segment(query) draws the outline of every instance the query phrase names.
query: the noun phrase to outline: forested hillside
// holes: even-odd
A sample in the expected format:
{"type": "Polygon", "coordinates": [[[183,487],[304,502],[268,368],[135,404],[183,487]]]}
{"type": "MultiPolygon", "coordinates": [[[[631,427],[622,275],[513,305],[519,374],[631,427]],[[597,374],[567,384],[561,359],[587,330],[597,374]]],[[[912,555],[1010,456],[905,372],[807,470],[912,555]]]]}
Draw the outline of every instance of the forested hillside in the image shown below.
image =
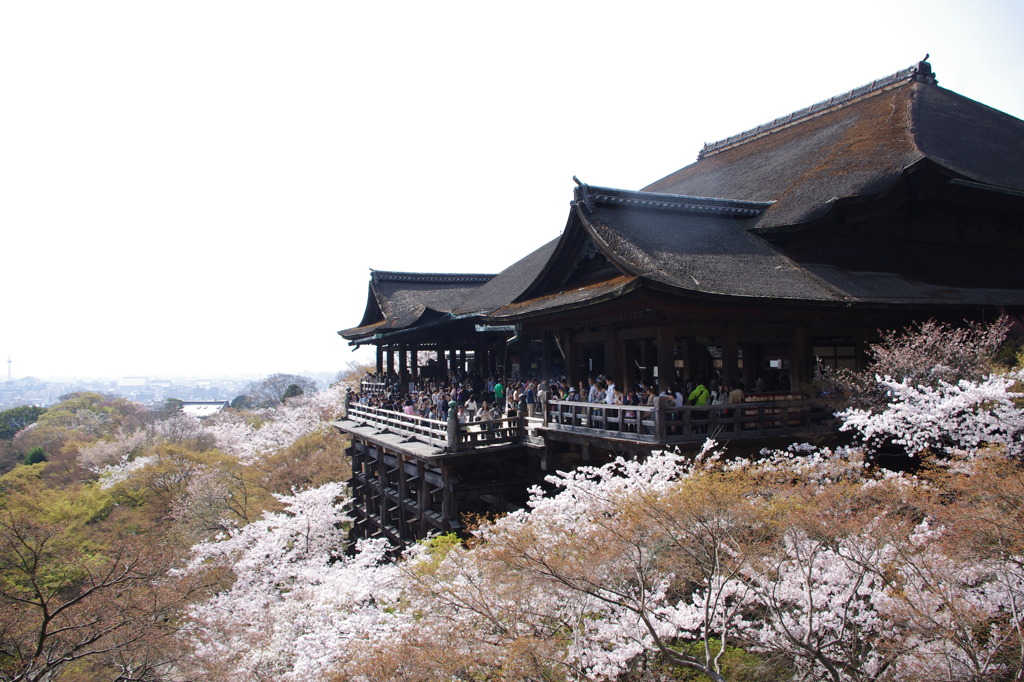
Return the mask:
{"type": "Polygon", "coordinates": [[[870,372],[824,376],[852,444],[840,448],[798,444],[754,458],[731,459],[727,446],[710,440],[697,458],[671,452],[558,474],[533,491],[529,508],[500,518],[476,519],[470,538],[436,537],[393,559],[382,542],[369,541],[346,554],[345,472],[341,438],[326,426],[341,400],[340,389],[298,396],[274,408],[226,413],[203,422],[91,394],[70,396],[10,441],[13,452],[42,448],[46,460],[17,465],[0,479],[0,669],[5,679],[128,680],[763,680],[1015,680],[1024,674],[1024,419],[1019,361],[999,348],[1008,325],[958,331],[930,323],[874,346],[870,372]]]}
{"type": "Polygon", "coordinates": [[[224,575],[181,573],[192,554],[190,547],[220,534],[230,534],[284,505],[278,497],[347,478],[341,437],[327,426],[339,401],[339,389],[290,399],[274,408],[226,412],[200,421],[173,408],[153,411],[135,403],[91,393],[72,394],[44,412],[3,445],[9,462],[22,461],[0,477],[0,679],[142,680],[177,679],[190,649],[190,624],[186,609],[223,588],[224,575]]]}

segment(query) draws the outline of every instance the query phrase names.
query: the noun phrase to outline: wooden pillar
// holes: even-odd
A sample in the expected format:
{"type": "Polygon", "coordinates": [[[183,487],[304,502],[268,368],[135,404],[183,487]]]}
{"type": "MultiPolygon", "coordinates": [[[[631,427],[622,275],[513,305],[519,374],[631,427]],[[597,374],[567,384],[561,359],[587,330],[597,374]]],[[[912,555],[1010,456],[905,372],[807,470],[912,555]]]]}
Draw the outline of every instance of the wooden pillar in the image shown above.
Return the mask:
{"type": "Polygon", "coordinates": [[[407,348],[404,344],[399,344],[399,353],[398,357],[399,363],[399,377],[400,383],[404,384],[402,387],[404,393],[407,388],[408,373],[407,348]]]}
{"type": "Polygon", "coordinates": [[[552,350],[553,341],[551,332],[543,332],[541,336],[541,375],[543,379],[548,379],[552,377],[553,373],[552,350]]]}
{"type": "Polygon", "coordinates": [[[670,327],[663,326],[658,328],[657,345],[657,350],[658,384],[659,388],[666,388],[675,382],[675,368],[674,364],[675,356],[675,343],[674,336],[670,327]]]}
{"type": "Polygon", "coordinates": [[[698,352],[699,348],[695,337],[687,337],[684,341],[684,366],[683,379],[689,381],[696,381],[700,372],[698,365],[698,352]]]}
{"type": "Polygon", "coordinates": [[[382,373],[384,369],[383,348],[380,344],[375,346],[376,358],[376,372],[379,378],[382,373]]]}
{"type": "Polygon", "coordinates": [[[656,354],[654,351],[654,341],[651,339],[644,339],[639,341],[639,363],[643,368],[643,375],[638,378],[645,385],[649,385],[652,374],[652,368],[651,364],[656,358],[656,354]]]}
{"type": "Polygon", "coordinates": [[[431,504],[430,486],[427,480],[425,464],[421,460],[417,460],[417,474],[419,478],[420,488],[418,498],[419,526],[419,537],[422,538],[426,537],[429,531],[427,511],[429,511],[431,504]]]}
{"type": "Polygon", "coordinates": [[[722,378],[724,383],[730,387],[734,387],[736,381],[739,377],[738,356],[738,327],[735,325],[727,325],[724,330],[722,353],[722,378]]]}
{"type": "Polygon", "coordinates": [[[394,373],[394,354],[391,345],[388,345],[386,352],[386,370],[389,375],[394,373]]]}
{"type": "Polygon", "coordinates": [[[443,383],[445,376],[446,369],[445,358],[445,346],[439,343],[436,350],[436,363],[435,361],[436,370],[441,376],[435,377],[439,384],[443,383]]]}
{"type": "Polygon", "coordinates": [[[384,527],[388,525],[388,518],[387,481],[387,475],[385,457],[385,453],[383,449],[377,448],[377,457],[376,464],[377,468],[378,490],[380,497],[378,503],[378,510],[380,522],[380,528],[383,534],[384,527]]]}
{"type": "Polygon", "coordinates": [[[756,380],[757,356],[756,347],[752,344],[742,344],[743,352],[743,365],[742,378],[745,392],[749,394],[753,391],[756,380]]]}
{"type": "Polygon", "coordinates": [[[407,542],[413,539],[410,534],[407,521],[407,511],[404,507],[404,501],[409,497],[407,481],[407,473],[405,469],[405,459],[401,453],[396,453],[396,464],[398,468],[398,507],[397,516],[399,537],[402,542],[407,542]]]}
{"type": "Polygon", "coordinates": [[[800,385],[809,383],[812,377],[808,376],[807,347],[806,326],[796,326],[793,331],[790,347],[791,356],[789,377],[791,391],[796,391],[800,385]]]}
{"type": "Polygon", "coordinates": [[[458,420],[457,406],[453,395],[453,400],[449,402],[448,409],[447,432],[447,451],[450,453],[458,452],[461,447],[461,426],[458,420]]]}
{"type": "Polygon", "coordinates": [[[617,381],[621,381],[621,373],[618,361],[620,354],[618,351],[618,341],[613,338],[609,338],[604,342],[603,347],[604,362],[600,372],[607,377],[611,377],[617,381]]]}
{"type": "Polygon", "coordinates": [[[411,367],[412,377],[415,381],[419,379],[418,354],[419,348],[416,344],[411,347],[411,367]]]}
{"type": "Polygon", "coordinates": [[[565,357],[567,382],[571,386],[576,386],[579,381],[582,377],[579,376],[578,359],[578,351],[572,338],[572,333],[565,333],[562,338],[563,350],[565,357]]]}
{"type": "Polygon", "coordinates": [[[614,343],[615,349],[615,363],[618,369],[613,376],[615,383],[624,394],[628,387],[635,384],[635,366],[632,342],[619,339],[616,339],[614,343]]]}
{"type": "Polygon", "coordinates": [[[450,466],[442,466],[442,481],[443,485],[441,514],[443,521],[449,524],[457,524],[458,520],[457,515],[457,507],[454,487],[455,483],[450,466]]]}

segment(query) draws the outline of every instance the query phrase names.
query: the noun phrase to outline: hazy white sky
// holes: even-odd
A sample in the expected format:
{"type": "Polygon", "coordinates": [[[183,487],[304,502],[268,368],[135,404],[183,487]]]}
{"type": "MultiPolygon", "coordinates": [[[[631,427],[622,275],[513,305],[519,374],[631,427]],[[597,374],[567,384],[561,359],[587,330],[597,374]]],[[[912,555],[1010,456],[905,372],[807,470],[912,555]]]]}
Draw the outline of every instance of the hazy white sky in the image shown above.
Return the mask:
{"type": "Polygon", "coordinates": [[[0,0],[0,282],[4,302],[0,325],[0,355],[13,359],[13,376],[225,375],[338,370],[354,357],[336,331],[358,324],[365,305],[369,269],[495,273],[560,233],[568,214],[574,175],[591,184],[637,189],[693,161],[704,145],[914,64],[928,52],[941,86],[1024,118],[1024,3],[1020,2],[682,2],[325,2],[81,0],[61,2],[0,0]]]}

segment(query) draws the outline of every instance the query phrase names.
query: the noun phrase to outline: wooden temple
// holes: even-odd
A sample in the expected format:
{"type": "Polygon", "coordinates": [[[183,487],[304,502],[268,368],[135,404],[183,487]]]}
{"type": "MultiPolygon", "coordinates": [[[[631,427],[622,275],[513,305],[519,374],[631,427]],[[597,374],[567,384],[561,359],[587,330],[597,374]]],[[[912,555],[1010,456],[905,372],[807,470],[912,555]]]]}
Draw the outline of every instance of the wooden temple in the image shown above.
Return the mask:
{"type": "Polygon", "coordinates": [[[411,423],[386,422],[391,416],[348,413],[336,426],[352,436],[353,486],[363,535],[387,534],[400,543],[439,530],[457,529],[461,511],[501,511],[522,501],[526,487],[550,469],[616,453],[645,451],[723,431],[726,438],[767,437],[775,426],[791,436],[810,426],[806,413],[793,408],[809,393],[820,366],[862,368],[865,348],[879,333],[931,318],[954,323],[1020,315],[1024,301],[1024,121],[940,87],[928,61],[705,147],[696,162],[637,191],[579,184],[562,234],[497,275],[372,272],[366,311],[360,325],[339,332],[351,345],[376,347],[378,371],[408,378],[470,371],[513,378],[565,377],[571,385],[601,373],[619,384],[670,385],[713,375],[730,385],[786,387],[786,413],[760,399],[727,415],[681,408],[675,415],[602,411],[552,401],[540,423],[509,424],[501,442],[477,440],[434,423],[432,436],[417,436],[411,423]],[[433,354],[427,366],[416,365],[421,350],[433,354]]]}

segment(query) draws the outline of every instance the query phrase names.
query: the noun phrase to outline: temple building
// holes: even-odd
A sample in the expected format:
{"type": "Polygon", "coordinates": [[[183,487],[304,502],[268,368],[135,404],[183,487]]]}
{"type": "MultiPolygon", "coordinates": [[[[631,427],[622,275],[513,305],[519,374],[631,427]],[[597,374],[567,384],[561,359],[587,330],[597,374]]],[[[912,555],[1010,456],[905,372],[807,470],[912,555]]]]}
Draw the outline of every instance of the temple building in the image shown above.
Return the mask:
{"type": "MultiPolygon", "coordinates": [[[[928,61],[704,147],[694,163],[637,191],[578,184],[562,234],[497,275],[372,272],[366,311],[360,325],[339,332],[351,345],[376,347],[378,372],[407,377],[467,372],[507,377],[566,377],[571,386],[599,373],[619,383],[669,386],[704,377],[798,397],[809,395],[819,366],[863,368],[865,347],[884,329],[898,329],[919,320],[980,321],[1024,312],[1024,121],[940,87],[928,61]],[[433,354],[429,367],[419,367],[416,358],[422,350],[433,354]]],[[[533,464],[559,452],[628,451],[630,443],[664,445],[667,431],[646,432],[641,422],[609,434],[607,415],[589,415],[567,422],[553,412],[519,447],[515,468],[527,479],[533,464]]],[[[373,533],[388,525],[378,517],[373,533]]],[[[356,424],[338,426],[355,435],[356,424]]]]}

